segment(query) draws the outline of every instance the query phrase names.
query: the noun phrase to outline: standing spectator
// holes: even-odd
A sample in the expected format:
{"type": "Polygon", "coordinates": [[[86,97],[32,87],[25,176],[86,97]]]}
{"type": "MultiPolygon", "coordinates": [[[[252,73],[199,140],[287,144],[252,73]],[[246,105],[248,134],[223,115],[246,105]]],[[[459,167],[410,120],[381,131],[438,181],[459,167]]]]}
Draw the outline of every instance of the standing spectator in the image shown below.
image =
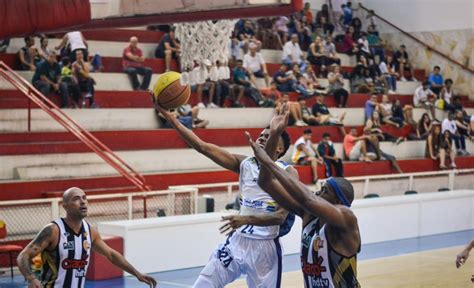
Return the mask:
{"type": "Polygon", "coordinates": [[[320,76],[322,74],[326,74],[326,69],[328,60],[325,54],[324,47],[324,46],[321,40],[321,37],[317,36],[314,41],[309,47],[307,56],[307,60],[312,64],[318,66],[320,72],[320,76]]]}
{"type": "MultiPolygon", "coordinates": [[[[77,49],[75,58],[76,60],[72,65],[72,71],[74,76],[78,83],[80,91],[85,94],[85,99],[89,100],[89,108],[98,108],[94,100],[95,89],[94,91],[95,80],[91,77],[90,72],[90,67],[89,63],[84,60],[83,51],[82,49],[77,49]]],[[[85,101],[83,101],[82,106],[85,107],[85,101]]]]}
{"type": "Polygon", "coordinates": [[[416,89],[414,93],[414,97],[413,99],[414,103],[414,107],[420,108],[424,108],[425,110],[429,110],[431,113],[432,119],[436,119],[435,113],[435,109],[434,105],[435,99],[434,97],[435,95],[429,88],[430,83],[428,81],[424,81],[421,86],[416,89]]]}
{"type": "Polygon", "coordinates": [[[277,86],[277,89],[282,92],[291,92],[295,90],[296,80],[294,76],[292,75],[287,75],[286,70],[287,70],[287,66],[285,65],[281,65],[279,70],[274,74],[273,79],[277,86]]]}
{"type": "Polygon", "coordinates": [[[367,144],[369,140],[373,137],[369,135],[362,135],[358,137],[356,128],[351,128],[350,133],[345,135],[343,143],[344,152],[347,157],[350,161],[360,161],[371,162],[377,158],[377,155],[371,152],[368,152],[367,148],[367,144]]]}
{"type": "Polygon", "coordinates": [[[453,100],[453,91],[452,87],[453,83],[452,79],[449,78],[445,80],[444,85],[441,90],[439,96],[439,98],[443,100],[444,102],[444,110],[450,111],[454,111],[453,100]]]}
{"type": "Polygon", "coordinates": [[[444,87],[443,82],[443,77],[440,73],[440,68],[439,66],[435,66],[432,73],[430,73],[428,80],[430,83],[430,88],[435,94],[439,96],[442,89],[444,87]]]}
{"type": "Polygon", "coordinates": [[[68,43],[70,46],[70,51],[71,49],[70,56],[71,62],[77,61],[76,60],[76,51],[81,50],[82,52],[83,57],[87,62],[88,60],[88,44],[85,38],[81,32],[79,31],[73,31],[65,34],[62,39],[59,45],[55,47],[55,50],[60,50],[65,47],[68,43]]]}
{"type": "Polygon", "coordinates": [[[334,165],[335,173],[335,177],[343,177],[343,166],[342,159],[336,156],[334,145],[330,138],[330,134],[326,132],[322,136],[322,140],[317,147],[319,155],[324,159],[324,163],[326,172],[326,178],[333,177],[332,168],[334,165]]]}
{"type": "Polygon", "coordinates": [[[7,51],[7,49],[10,43],[10,39],[8,38],[4,39],[0,39],[0,54],[2,53],[6,53],[7,51]]]}
{"type": "Polygon", "coordinates": [[[445,137],[441,132],[441,128],[438,122],[433,128],[431,132],[426,139],[426,156],[430,158],[435,161],[439,159],[440,164],[439,165],[440,169],[447,169],[446,162],[446,156],[449,155],[451,156],[451,167],[454,168],[456,167],[454,160],[455,160],[455,155],[454,151],[451,146],[451,141],[449,138],[449,132],[447,133],[448,137],[445,137]]]}
{"type": "Polygon", "coordinates": [[[38,64],[38,68],[36,69],[32,79],[33,86],[39,90],[43,95],[47,97],[51,91],[52,91],[60,95],[61,99],[61,108],[67,108],[69,103],[69,95],[68,91],[67,84],[61,81],[61,69],[56,59],[56,54],[57,53],[53,52],[49,54],[47,61],[43,61],[38,64]]]}
{"type": "Polygon", "coordinates": [[[444,135],[445,131],[449,131],[450,135],[451,138],[454,139],[455,144],[457,152],[457,155],[469,155],[469,154],[466,150],[465,136],[461,134],[460,133],[457,128],[455,117],[455,115],[452,111],[448,113],[448,118],[444,119],[442,123],[442,132],[444,135]]]}
{"type": "Polygon", "coordinates": [[[340,69],[339,65],[334,64],[332,65],[331,66],[331,70],[328,74],[328,79],[329,83],[328,90],[328,94],[333,95],[335,98],[337,105],[339,108],[344,107],[346,107],[348,99],[349,94],[347,90],[344,89],[344,80],[342,74],[340,73],[340,69]]]}
{"type": "Polygon", "coordinates": [[[355,31],[353,26],[350,26],[347,30],[345,36],[344,34],[342,49],[341,47],[341,52],[350,55],[354,55],[359,53],[358,45],[354,40],[354,33],[355,31]]]}
{"type": "Polygon", "coordinates": [[[396,64],[398,71],[402,81],[407,81],[407,80],[404,76],[404,71],[410,71],[411,79],[409,80],[415,80],[413,68],[411,62],[410,62],[408,54],[406,50],[406,46],[405,45],[401,45],[399,50],[395,52],[394,56],[394,60],[396,64]]]}
{"type": "Polygon", "coordinates": [[[337,55],[335,45],[333,42],[332,36],[328,36],[326,39],[324,47],[325,56],[327,57],[327,65],[329,66],[333,64],[341,65],[341,61],[340,59],[337,55]]]}
{"type": "Polygon", "coordinates": [[[138,38],[134,36],[130,38],[130,42],[128,46],[124,49],[122,56],[122,66],[125,73],[127,73],[132,83],[133,90],[147,90],[149,86],[151,79],[152,73],[152,69],[143,65],[145,59],[142,51],[138,46],[138,38]],[[141,85],[140,85],[137,74],[142,75],[143,77],[143,81],[141,85]]]}
{"type": "Polygon", "coordinates": [[[292,160],[294,164],[301,165],[309,165],[312,170],[313,180],[313,184],[317,184],[318,180],[317,168],[318,164],[322,165],[324,163],[322,158],[319,156],[317,148],[311,140],[312,136],[312,129],[305,129],[302,136],[295,142],[292,156],[292,160]]]}
{"type": "Polygon", "coordinates": [[[245,54],[243,61],[243,66],[248,72],[250,76],[250,80],[256,88],[257,86],[255,77],[264,78],[266,87],[269,87],[269,79],[266,64],[261,53],[257,52],[257,46],[254,42],[249,45],[249,53],[245,54]]]}
{"type": "Polygon", "coordinates": [[[41,38],[40,36],[40,48],[38,49],[38,53],[40,57],[44,60],[45,60],[49,57],[48,56],[52,51],[48,46],[48,39],[46,36],[42,36],[41,38]]]}
{"type": "MultiPolygon", "coordinates": [[[[391,94],[395,94],[395,92],[397,88],[396,84],[397,82],[397,74],[394,69],[389,69],[388,65],[387,64],[384,60],[381,60],[379,65],[379,69],[382,74],[382,76],[388,84],[388,93],[391,94]]],[[[392,57],[388,56],[387,61],[392,59],[392,57]]]]}
{"type": "Polygon", "coordinates": [[[393,115],[393,109],[394,107],[392,103],[390,103],[388,96],[384,94],[383,96],[382,94],[382,101],[379,107],[380,107],[381,117],[382,115],[382,121],[384,124],[388,124],[394,126],[398,128],[402,128],[404,125],[404,118],[402,113],[402,117],[393,115]]]}
{"type": "Polygon", "coordinates": [[[25,46],[20,49],[18,53],[18,55],[20,63],[20,70],[33,71],[35,71],[41,59],[39,56],[38,50],[34,47],[35,43],[34,37],[30,36],[24,38],[25,46]]]}
{"type": "MultiPolygon", "coordinates": [[[[161,59],[165,59],[165,72],[170,71],[171,64],[171,60],[174,59],[180,62],[180,45],[179,40],[175,38],[175,29],[176,28],[172,27],[169,32],[162,36],[156,49],[155,50],[155,57],[161,59]]],[[[189,69],[193,69],[195,67],[188,67],[189,69]]]]}
{"type": "Polygon", "coordinates": [[[292,34],[291,37],[290,41],[286,42],[283,48],[283,53],[282,60],[283,64],[288,65],[286,66],[291,67],[294,65],[298,65],[303,70],[305,63],[303,57],[303,53],[298,43],[298,35],[296,34],[292,34]]]}

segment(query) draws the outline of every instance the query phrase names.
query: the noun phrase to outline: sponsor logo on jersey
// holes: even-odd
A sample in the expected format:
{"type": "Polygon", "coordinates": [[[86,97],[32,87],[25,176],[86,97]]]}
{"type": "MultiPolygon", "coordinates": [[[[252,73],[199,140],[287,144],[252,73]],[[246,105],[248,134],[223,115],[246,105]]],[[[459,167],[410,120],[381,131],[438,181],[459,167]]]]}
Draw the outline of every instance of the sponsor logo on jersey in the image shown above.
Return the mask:
{"type": "MultiPolygon", "coordinates": [[[[302,271],[304,275],[315,277],[320,277],[322,273],[327,271],[327,268],[324,266],[322,266],[323,261],[323,257],[319,256],[318,259],[318,263],[308,263],[305,259],[301,258],[302,267],[302,271]]],[[[320,286],[315,286],[318,287],[320,286]]]]}
{"type": "Polygon", "coordinates": [[[84,269],[87,265],[88,262],[87,259],[75,260],[77,259],[64,259],[61,264],[61,267],[66,270],[71,269],[84,269]]]}
{"type": "Polygon", "coordinates": [[[83,270],[81,270],[75,271],[75,277],[77,278],[81,278],[86,276],[86,272],[84,268],[83,270]]]}
{"type": "Polygon", "coordinates": [[[67,241],[69,242],[64,242],[63,245],[63,249],[68,250],[74,250],[75,248],[75,241],[67,241]]]}
{"type": "Polygon", "coordinates": [[[318,250],[324,247],[324,240],[322,240],[318,235],[318,238],[317,236],[313,242],[313,250],[316,252],[320,251],[318,250]]]}

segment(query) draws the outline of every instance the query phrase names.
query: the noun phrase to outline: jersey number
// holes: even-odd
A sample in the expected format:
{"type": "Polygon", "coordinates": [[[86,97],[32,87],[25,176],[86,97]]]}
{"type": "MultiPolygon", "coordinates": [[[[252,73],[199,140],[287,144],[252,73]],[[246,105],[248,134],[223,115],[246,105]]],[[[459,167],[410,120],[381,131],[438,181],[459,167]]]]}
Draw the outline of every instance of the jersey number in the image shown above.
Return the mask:
{"type": "Polygon", "coordinates": [[[254,229],[254,225],[246,225],[241,231],[242,233],[249,234],[253,234],[254,230],[253,227],[254,229]]]}

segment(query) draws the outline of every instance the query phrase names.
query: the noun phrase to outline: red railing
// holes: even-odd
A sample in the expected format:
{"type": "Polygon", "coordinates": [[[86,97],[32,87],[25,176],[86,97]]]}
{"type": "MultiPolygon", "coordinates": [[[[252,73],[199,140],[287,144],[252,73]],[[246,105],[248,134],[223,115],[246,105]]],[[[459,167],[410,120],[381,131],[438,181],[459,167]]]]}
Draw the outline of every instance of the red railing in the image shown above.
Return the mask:
{"type": "MultiPolygon", "coordinates": [[[[423,46],[430,51],[432,51],[439,55],[445,59],[459,66],[463,69],[468,71],[474,74],[474,70],[470,69],[468,66],[461,63],[454,59],[453,59],[446,54],[431,46],[422,41],[409,33],[403,30],[391,22],[384,18],[374,12],[373,15],[385,23],[389,25],[414,41],[423,46]]],[[[364,10],[368,13],[372,11],[366,7],[362,4],[359,4],[360,8],[364,10]]]]}
{"type": "Polygon", "coordinates": [[[31,131],[31,104],[32,102],[44,111],[67,130],[75,136],[101,158],[109,165],[141,191],[151,191],[151,188],[146,185],[144,177],[136,171],[98,139],[78,124],[65,113],[55,104],[42,94],[27,81],[7,66],[4,62],[0,61],[0,75],[12,85],[24,94],[28,99],[28,131],[31,131]]]}

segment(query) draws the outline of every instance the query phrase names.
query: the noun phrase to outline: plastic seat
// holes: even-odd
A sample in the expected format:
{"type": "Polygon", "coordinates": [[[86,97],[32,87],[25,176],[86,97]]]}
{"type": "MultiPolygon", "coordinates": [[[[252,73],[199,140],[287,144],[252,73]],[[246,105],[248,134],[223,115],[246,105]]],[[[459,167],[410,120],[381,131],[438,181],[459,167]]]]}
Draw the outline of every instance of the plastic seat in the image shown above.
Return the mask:
{"type": "MultiPolygon", "coordinates": [[[[11,276],[13,279],[13,257],[15,253],[17,254],[21,252],[23,249],[23,247],[18,245],[6,244],[0,244],[0,254],[7,253],[9,254],[10,264],[11,276]]],[[[7,236],[7,231],[5,222],[0,220],[0,239],[5,239],[7,236]]]]}
{"type": "Polygon", "coordinates": [[[369,193],[371,194],[364,195],[364,199],[371,198],[379,198],[380,196],[378,194],[374,193],[369,193]]]}
{"type": "Polygon", "coordinates": [[[407,190],[409,191],[405,191],[404,195],[413,195],[418,194],[418,192],[413,190],[407,190]]]}

